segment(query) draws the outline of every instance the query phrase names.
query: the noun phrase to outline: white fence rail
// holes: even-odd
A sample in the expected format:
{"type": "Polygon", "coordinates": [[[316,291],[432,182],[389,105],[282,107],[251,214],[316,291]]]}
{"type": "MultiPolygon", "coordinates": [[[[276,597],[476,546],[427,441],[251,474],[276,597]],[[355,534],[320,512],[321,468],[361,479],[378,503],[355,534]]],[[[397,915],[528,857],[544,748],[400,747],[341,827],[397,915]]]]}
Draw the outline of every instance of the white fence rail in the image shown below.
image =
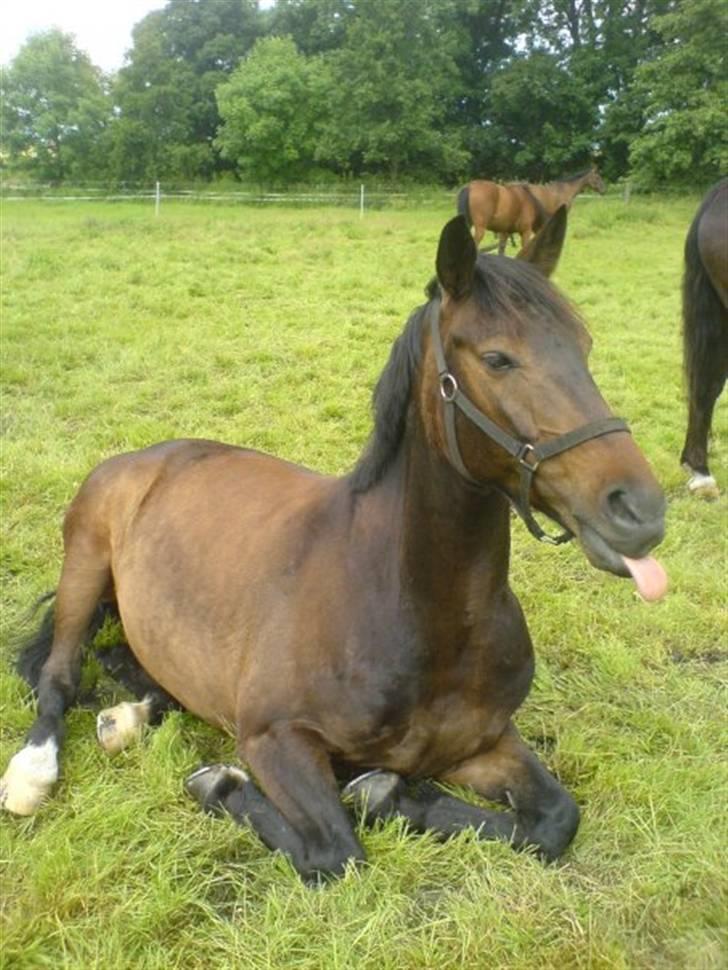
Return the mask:
{"type": "MultiPolygon", "coordinates": [[[[61,203],[72,202],[111,202],[140,201],[153,203],[155,215],[159,215],[165,201],[197,203],[217,203],[259,206],[275,205],[297,207],[315,206],[358,209],[360,218],[364,216],[366,210],[431,206],[454,206],[456,189],[415,189],[410,192],[371,190],[362,184],[348,191],[321,189],[288,192],[246,189],[235,190],[215,189],[167,189],[159,182],[152,186],[133,185],[113,189],[98,185],[79,185],[61,189],[48,185],[29,185],[5,183],[0,190],[0,202],[40,201],[61,203]]],[[[611,198],[619,197],[626,204],[630,199],[630,184],[615,187],[608,193],[611,198]]],[[[577,197],[576,202],[594,201],[600,197],[586,193],[577,197]]]]}
{"type": "Polygon", "coordinates": [[[152,187],[132,187],[128,189],[107,190],[96,186],[75,186],[66,190],[40,185],[32,186],[4,185],[0,197],[3,202],[36,201],[59,202],[101,202],[152,201],[158,215],[164,201],[212,202],[251,205],[327,206],[356,208],[362,217],[366,209],[396,207],[436,202],[446,203],[452,199],[453,192],[411,193],[369,190],[362,184],[348,192],[315,189],[299,192],[286,192],[257,190],[223,190],[165,189],[160,182],[152,187]]]}

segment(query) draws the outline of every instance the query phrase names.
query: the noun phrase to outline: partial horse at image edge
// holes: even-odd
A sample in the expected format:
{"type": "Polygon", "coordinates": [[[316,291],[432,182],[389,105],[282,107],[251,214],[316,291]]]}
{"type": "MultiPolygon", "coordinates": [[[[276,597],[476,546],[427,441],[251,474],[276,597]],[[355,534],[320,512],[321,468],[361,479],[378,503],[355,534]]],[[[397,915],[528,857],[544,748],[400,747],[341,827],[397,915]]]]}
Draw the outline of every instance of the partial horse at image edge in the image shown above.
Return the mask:
{"type": "Polygon", "coordinates": [[[728,377],[728,177],[715,185],[704,196],[689,229],[685,243],[682,294],[683,322],[683,360],[688,396],[688,421],[685,441],[680,460],[690,473],[688,487],[691,492],[703,498],[716,498],[719,493],[718,485],[708,466],[708,442],[715,405],[728,377]]]}

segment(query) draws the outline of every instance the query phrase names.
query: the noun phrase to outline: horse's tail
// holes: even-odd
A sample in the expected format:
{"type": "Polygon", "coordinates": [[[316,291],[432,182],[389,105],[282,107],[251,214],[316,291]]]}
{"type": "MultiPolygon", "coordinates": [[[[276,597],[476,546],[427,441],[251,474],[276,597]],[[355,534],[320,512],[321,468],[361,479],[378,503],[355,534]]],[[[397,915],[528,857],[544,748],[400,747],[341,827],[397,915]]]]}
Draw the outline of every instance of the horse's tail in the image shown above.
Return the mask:
{"type": "Polygon", "coordinates": [[[698,405],[697,397],[706,374],[710,374],[714,361],[715,348],[721,343],[721,331],[725,324],[726,310],[705,268],[700,254],[698,234],[701,219],[705,211],[713,201],[716,192],[710,192],[701,205],[689,229],[685,244],[682,292],[683,326],[683,363],[690,405],[698,405]]]}
{"type": "Polygon", "coordinates": [[[470,214],[469,197],[470,192],[469,185],[465,185],[459,192],[457,198],[457,212],[465,218],[469,229],[471,229],[473,224],[472,219],[470,214]]]}
{"type": "MultiPolygon", "coordinates": [[[[55,618],[55,609],[52,602],[44,612],[39,627],[25,636],[18,637],[18,654],[16,664],[16,670],[35,692],[37,688],[42,668],[50,654],[54,636],[55,618]]],[[[86,643],[90,642],[102,627],[108,616],[118,620],[118,613],[115,603],[101,602],[96,607],[86,634],[86,643]]],[[[32,617],[40,607],[55,597],[55,589],[38,598],[31,612],[32,617]]]]}

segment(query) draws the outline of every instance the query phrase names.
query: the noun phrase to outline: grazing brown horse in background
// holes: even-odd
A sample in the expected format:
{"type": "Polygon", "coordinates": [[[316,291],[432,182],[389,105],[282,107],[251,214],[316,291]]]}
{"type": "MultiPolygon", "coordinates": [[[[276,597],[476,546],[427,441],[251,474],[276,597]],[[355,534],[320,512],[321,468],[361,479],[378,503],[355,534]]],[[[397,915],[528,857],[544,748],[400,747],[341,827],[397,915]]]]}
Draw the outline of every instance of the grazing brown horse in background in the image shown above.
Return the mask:
{"type": "Polygon", "coordinates": [[[460,190],[457,199],[457,211],[464,216],[472,228],[476,245],[480,242],[486,230],[491,230],[499,235],[498,252],[502,255],[505,251],[508,237],[516,233],[520,235],[522,246],[527,244],[532,237],[561,205],[570,206],[573,198],[586,188],[590,188],[601,194],[605,192],[605,185],[595,166],[568,179],[541,184],[533,184],[516,182],[503,185],[490,181],[476,179],[460,190]]]}
{"type": "Polygon", "coordinates": [[[612,417],[586,366],[591,338],[571,308],[543,276],[556,266],[567,221],[562,207],[517,261],[479,254],[463,218],[455,217],[442,231],[428,303],[415,311],[394,345],[374,394],[375,426],[368,446],[350,475],[331,478],[259,452],[205,440],[175,440],[107,460],[89,475],[69,508],[64,527],[65,556],[54,607],[21,655],[20,668],[37,687],[38,715],[21,751],[13,757],[0,786],[0,803],[20,815],[34,812],[57,778],[64,712],[77,694],[83,640],[98,626],[100,605],[119,615],[130,651],[126,673],[146,699],[101,713],[98,738],[115,751],[174,699],[190,712],[236,735],[239,756],[252,773],[222,765],[204,767],[188,779],[187,788],[209,811],[225,811],[254,829],[268,846],[286,852],[304,879],[337,873],[365,855],[337,784],[337,771],[348,770],[348,792],[367,820],[397,814],[444,837],[472,825],[482,837],[535,848],[546,860],[559,856],[573,839],[580,815],[573,799],[521,740],[511,718],[529,691],[534,669],[533,649],[521,608],[508,583],[511,502],[537,537],[547,538],[533,518],[531,505],[557,521],[564,531],[555,543],[576,536],[592,565],[620,576],[632,575],[645,599],[664,593],[665,573],[647,553],[663,536],[664,496],[623,421],[612,417]],[[464,803],[422,778],[467,786],[509,807],[502,811],[464,803]]]}
{"type": "Polygon", "coordinates": [[[683,354],[689,405],[688,426],[681,461],[691,474],[688,486],[691,492],[706,498],[716,498],[719,493],[718,486],[708,467],[708,441],[714,407],[728,377],[728,178],[712,187],[703,199],[690,227],[685,243],[683,287],[683,354]]]}

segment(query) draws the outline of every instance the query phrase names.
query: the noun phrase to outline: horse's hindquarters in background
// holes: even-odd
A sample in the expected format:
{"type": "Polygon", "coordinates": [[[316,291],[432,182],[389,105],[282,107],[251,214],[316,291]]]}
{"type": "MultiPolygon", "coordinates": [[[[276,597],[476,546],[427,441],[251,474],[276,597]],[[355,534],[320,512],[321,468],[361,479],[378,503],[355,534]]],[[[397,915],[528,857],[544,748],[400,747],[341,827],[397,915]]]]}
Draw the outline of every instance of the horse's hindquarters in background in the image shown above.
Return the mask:
{"type": "Polygon", "coordinates": [[[683,280],[683,358],[688,394],[688,425],[681,460],[690,473],[688,488],[692,493],[705,498],[716,498],[720,491],[708,465],[708,442],[715,404],[728,378],[728,178],[711,188],[704,198],[689,229],[685,245],[685,262],[683,280]]]}

